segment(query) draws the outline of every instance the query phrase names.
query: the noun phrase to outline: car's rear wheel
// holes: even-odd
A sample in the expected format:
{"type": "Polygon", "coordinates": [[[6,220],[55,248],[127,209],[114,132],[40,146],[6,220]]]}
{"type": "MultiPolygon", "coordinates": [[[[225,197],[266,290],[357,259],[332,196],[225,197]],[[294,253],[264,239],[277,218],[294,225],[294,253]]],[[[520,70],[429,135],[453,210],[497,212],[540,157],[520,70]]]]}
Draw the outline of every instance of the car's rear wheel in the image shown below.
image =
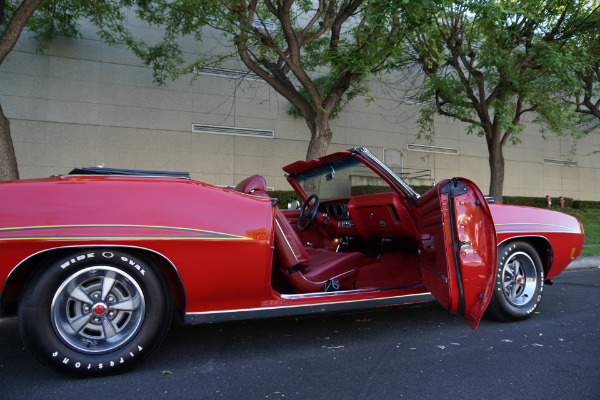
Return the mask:
{"type": "Polygon", "coordinates": [[[542,298],[544,279],[544,271],[538,254],[532,246],[525,242],[518,241],[504,244],[499,247],[498,262],[494,292],[485,315],[496,320],[507,321],[522,320],[531,316],[539,304],[542,298]]]}
{"type": "Polygon", "coordinates": [[[43,362],[60,371],[79,376],[99,376],[117,373],[136,365],[160,345],[169,328],[172,309],[169,288],[159,269],[140,256],[116,250],[98,249],[80,251],[41,266],[27,283],[19,308],[19,328],[26,347],[43,362]]]}

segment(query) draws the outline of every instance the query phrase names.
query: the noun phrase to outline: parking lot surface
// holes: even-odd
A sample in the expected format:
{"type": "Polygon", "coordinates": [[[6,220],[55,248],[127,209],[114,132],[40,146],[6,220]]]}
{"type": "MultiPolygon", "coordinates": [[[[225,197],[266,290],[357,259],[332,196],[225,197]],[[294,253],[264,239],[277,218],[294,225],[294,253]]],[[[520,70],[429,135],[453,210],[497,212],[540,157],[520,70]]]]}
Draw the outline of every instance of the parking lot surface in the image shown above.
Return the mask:
{"type": "Polygon", "coordinates": [[[554,280],[554,285],[545,287],[543,301],[532,319],[515,323],[505,323],[483,320],[476,332],[458,317],[449,314],[437,304],[412,308],[385,309],[379,311],[307,318],[191,326],[174,326],[159,351],[134,370],[118,376],[93,379],[73,379],[56,374],[40,364],[22,347],[15,318],[0,321],[0,399],[42,398],[47,399],[91,398],[264,399],[384,399],[388,398],[425,399],[498,399],[517,398],[540,399],[599,399],[600,393],[600,269],[582,271],[567,271],[554,280]]]}

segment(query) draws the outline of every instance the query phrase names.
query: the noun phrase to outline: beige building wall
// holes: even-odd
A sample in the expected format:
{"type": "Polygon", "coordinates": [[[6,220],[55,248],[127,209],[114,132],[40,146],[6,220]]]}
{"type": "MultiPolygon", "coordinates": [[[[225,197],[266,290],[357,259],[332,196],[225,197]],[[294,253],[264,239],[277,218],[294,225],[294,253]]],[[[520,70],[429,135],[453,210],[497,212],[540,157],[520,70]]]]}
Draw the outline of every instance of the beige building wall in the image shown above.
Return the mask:
{"type": "MultiPolygon", "coordinates": [[[[36,54],[34,41],[25,35],[0,68],[0,102],[10,122],[21,177],[25,179],[65,173],[74,167],[103,165],[119,168],[189,171],[194,179],[218,185],[233,185],[247,176],[257,173],[264,175],[269,186],[284,190],[289,189],[281,167],[305,156],[310,134],[303,120],[288,115],[289,103],[262,81],[230,78],[208,75],[187,76],[163,86],[154,85],[151,69],[143,65],[127,50],[102,44],[90,27],[79,40],[58,38],[44,54],[36,54]],[[223,126],[274,131],[274,138],[265,138],[199,133],[192,132],[192,124],[223,126]]],[[[405,172],[425,171],[425,177],[408,180],[412,184],[424,184],[455,176],[462,176],[474,180],[486,194],[489,188],[489,170],[485,140],[481,137],[466,134],[467,125],[440,117],[435,122],[436,135],[432,143],[418,142],[416,121],[419,105],[399,101],[389,89],[373,83],[374,101],[367,105],[362,97],[353,100],[339,117],[331,123],[334,134],[329,151],[344,150],[357,145],[365,146],[381,158],[385,149],[402,150],[402,166],[405,172]],[[411,150],[413,144],[433,146],[443,153],[411,150]]],[[[559,195],[588,200],[600,200],[600,156],[591,153],[600,150],[600,134],[596,132],[579,141],[549,133],[543,139],[538,125],[528,123],[520,136],[522,144],[505,146],[506,170],[504,194],[530,196],[559,195]],[[576,163],[572,166],[559,165],[555,161],[576,163]]],[[[186,44],[186,51],[212,51],[219,43],[208,41],[201,50],[192,42],[186,44]]],[[[154,28],[133,27],[146,37],[158,34],[154,28]]],[[[243,69],[232,63],[231,69],[243,69]]]]}

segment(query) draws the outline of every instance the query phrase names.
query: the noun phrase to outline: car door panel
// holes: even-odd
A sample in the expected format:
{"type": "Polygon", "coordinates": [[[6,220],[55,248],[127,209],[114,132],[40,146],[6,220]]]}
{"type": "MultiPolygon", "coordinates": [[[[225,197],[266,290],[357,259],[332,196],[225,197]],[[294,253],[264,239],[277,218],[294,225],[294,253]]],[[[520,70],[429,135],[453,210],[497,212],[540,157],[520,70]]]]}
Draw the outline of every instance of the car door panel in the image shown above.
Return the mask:
{"type": "Polygon", "coordinates": [[[490,300],[493,286],[497,255],[497,247],[495,229],[489,209],[483,195],[473,182],[460,178],[443,181],[420,198],[417,206],[419,227],[418,243],[420,254],[420,269],[424,285],[446,309],[463,317],[475,329],[490,300]]]}

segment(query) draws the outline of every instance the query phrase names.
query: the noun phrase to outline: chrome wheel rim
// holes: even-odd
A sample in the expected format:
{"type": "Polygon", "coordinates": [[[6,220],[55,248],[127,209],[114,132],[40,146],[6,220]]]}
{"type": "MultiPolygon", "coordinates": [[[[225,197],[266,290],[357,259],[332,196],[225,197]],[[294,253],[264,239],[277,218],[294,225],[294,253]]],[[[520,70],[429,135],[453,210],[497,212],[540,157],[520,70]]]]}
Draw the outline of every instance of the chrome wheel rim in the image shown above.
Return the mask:
{"type": "Polygon", "coordinates": [[[145,311],[145,300],[142,292],[136,281],[128,274],[118,269],[107,266],[94,266],[80,271],[68,277],[60,286],[54,296],[51,306],[51,319],[54,328],[63,341],[76,350],[85,353],[106,353],[124,345],[138,332],[144,319],[145,311]]]}
{"type": "Polygon", "coordinates": [[[529,255],[523,252],[516,252],[510,256],[504,265],[502,272],[502,280],[503,292],[508,302],[514,306],[523,306],[532,300],[537,286],[538,280],[535,264],[529,255]]]}

